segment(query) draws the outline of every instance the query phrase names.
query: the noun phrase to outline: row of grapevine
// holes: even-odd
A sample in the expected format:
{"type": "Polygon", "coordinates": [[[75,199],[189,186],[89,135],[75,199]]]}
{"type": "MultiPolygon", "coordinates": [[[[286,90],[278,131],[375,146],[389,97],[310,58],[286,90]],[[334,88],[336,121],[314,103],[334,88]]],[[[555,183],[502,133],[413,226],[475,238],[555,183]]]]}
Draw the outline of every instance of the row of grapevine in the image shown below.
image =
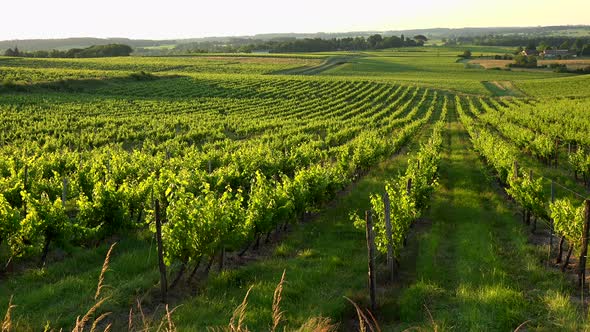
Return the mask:
{"type": "Polygon", "coordinates": [[[581,175],[584,183],[586,186],[590,185],[590,151],[583,148],[578,148],[576,152],[572,153],[568,156],[568,161],[572,168],[574,173],[574,177],[578,180],[578,175],[581,175]]]}
{"type": "Polygon", "coordinates": [[[514,100],[504,100],[502,103],[491,99],[485,101],[481,98],[479,99],[483,112],[476,114],[481,121],[494,127],[505,137],[511,140],[518,146],[534,156],[548,163],[553,159],[557,159],[560,146],[567,146],[567,158],[576,179],[582,174],[585,186],[589,184],[590,166],[590,153],[588,149],[587,129],[585,123],[586,119],[582,120],[585,110],[581,109],[586,105],[583,101],[556,101],[562,107],[559,111],[552,105],[550,109],[543,102],[528,104],[514,100]]]}
{"type": "Polygon", "coordinates": [[[229,57],[202,56],[198,57],[118,57],[98,59],[22,58],[4,58],[0,66],[6,69],[35,69],[40,70],[57,69],[73,71],[98,71],[107,72],[114,71],[137,72],[141,71],[173,73],[220,73],[263,74],[303,66],[315,66],[322,62],[321,57],[297,57],[276,57],[272,58],[266,57],[229,57]]]}
{"type": "Polygon", "coordinates": [[[494,127],[505,137],[509,139],[519,147],[547,163],[553,158],[555,150],[555,138],[539,132],[536,132],[526,127],[507,121],[503,113],[498,111],[493,107],[488,104],[488,102],[493,104],[500,105],[491,99],[487,102],[480,97],[479,102],[484,112],[478,114],[479,120],[494,127]]]}
{"type": "MultiPolygon", "coordinates": [[[[393,250],[393,257],[398,258],[408,232],[413,221],[420,217],[421,213],[428,207],[428,203],[437,183],[437,174],[442,144],[442,134],[446,121],[448,101],[446,96],[441,109],[441,118],[433,127],[431,135],[427,142],[421,145],[419,150],[408,161],[408,166],[404,174],[385,182],[385,193],[389,199],[385,199],[381,194],[371,194],[370,198],[372,213],[374,217],[373,228],[377,250],[385,254],[389,245],[393,250]],[[391,238],[388,234],[386,219],[391,222],[391,238]],[[389,203],[387,209],[385,206],[384,201],[389,203]]],[[[365,221],[355,214],[351,216],[356,228],[365,229],[365,221]]]]}
{"type": "MultiPolygon", "coordinates": [[[[155,202],[161,203],[164,246],[167,263],[189,264],[222,249],[235,249],[261,237],[281,224],[296,221],[307,212],[317,208],[370,166],[394,152],[423,124],[431,117],[439,100],[437,94],[424,89],[404,88],[383,84],[337,83],[333,87],[347,87],[323,104],[317,99],[298,102],[297,97],[273,104],[265,100],[213,99],[191,100],[138,100],[130,101],[85,97],[89,103],[63,96],[45,95],[10,96],[2,105],[1,116],[6,119],[0,155],[0,211],[5,222],[0,229],[0,242],[9,243],[11,257],[41,255],[43,261],[51,244],[62,241],[81,245],[95,243],[108,235],[135,228],[154,227],[155,202]],[[113,132],[131,139],[136,145],[110,143],[113,132]],[[305,121],[299,119],[303,112],[310,112],[305,121]],[[362,87],[360,92],[350,91],[357,87],[362,87]],[[218,112],[226,106],[227,113],[218,112]]],[[[306,90],[306,85],[292,84],[306,90]]]]}
{"type": "Polygon", "coordinates": [[[587,146],[590,145],[590,120],[588,109],[590,100],[586,98],[578,99],[551,99],[551,101],[543,100],[533,101],[530,103],[525,103],[512,100],[504,101],[506,107],[499,107],[505,117],[505,121],[513,122],[537,132],[551,137],[555,137],[565,142],[569,142],[587,146]]]}
{"type": "MultiPolygon", "coordinates": [[[[180,186],[173,185],[174,189],[167,187],[161,200],[168,202],[167,221],[163,226],[163,238],[167,262],[179,261],[183,264],[198,264],[203,257],[212,257],[215,253],[225,249],[234,250],[253,242],[257,245],[261,237],[280,227],[285,223],[297,221],[308,211],[318,208],[358,176],[359,172],[398,150],[405,141],[433,115],[435,102],[423,118],[413,122],[394,134],[391,138],[381,138],[369,133],[364,133],[354,139],[352,145],[346,148],[333,164],[316,165],[297,171],[293,177],[282,175],[277,178],[271,178],[260,172],[256,172],[247,193],[227,187],[223,195],[210,192],[207,183],[202,184],[207,195],[186,193],[180,186]]],[[[168,178],[164,183],[175,183],[168,178]]]]}
{"type": "MultiPolygon", "coordinates": [[[[544,190],[542,177],[533,178],[532,172],[527,173],[523,168],[518,167],[517,159],[518,151],[515,147],[505,141],[500,137],[473,119],[463,107],[463,100],[457,96],[456,100],[457,108],[461,121],[469,133],[474,147],[496,171],[501,182],[506,185],[506,193],[524,209],[523,216],[528,225],[531,217],[547,221],[553,220],[553,229],[562,239],[559,246],[558,261],[560,261],[562,254],[561,249],[564,238],[570,245],[567,257],[562,269],[566,267],[573,249],[577,248],[582,251],[583,227],[583,205],[578,205],[575,200],[564,198],[551,201],[544,190]]],[[[473,109],[470,113],[476,113],[473,109]]],[[[473,107],[472,103],[468,104],[473,107]]]]}

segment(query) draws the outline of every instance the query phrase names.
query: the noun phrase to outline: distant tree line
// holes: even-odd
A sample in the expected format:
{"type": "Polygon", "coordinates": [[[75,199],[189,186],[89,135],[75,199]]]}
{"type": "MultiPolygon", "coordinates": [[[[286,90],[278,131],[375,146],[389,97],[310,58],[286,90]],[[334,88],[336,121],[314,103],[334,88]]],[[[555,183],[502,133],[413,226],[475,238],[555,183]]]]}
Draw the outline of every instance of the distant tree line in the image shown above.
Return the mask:
{"type": "Polygon", "coordinates": [[[410,47],[423,46],[428,39],[422,35],[417,35],[411,38],[403,35],[399,36],[383,36],[379,34],[375,34],[367,37],[352,37],[327,39],[317,38],[306,38],[302,39],[292,38],[285,38],[274,40],[269,40],[235,39],[222,43],[209,42],[191,43],[179,45],[174,50],[181,51],[199,53],[210,52],[222,52],[233,53],[237,52],[248,53],[258,51],[267,51],[270,53],[303,52],[342,51],[355,51],[381,49],[399,47],[410,47]]]}
{"type": "Polygon", "coordinates": [[[448,45],[467,44],[471,44],[485,46],[511,46],[518,47],[518,50],[530,49],[541,51],[556,49],[570,50],[578,55],[590,56],[590,37],[575,37],[552,36],[534,37],[507,35],[485,35],[487,36],[465,37],[459,37],[452,39],[444,40],[448,45]]]}
{"type": "Polygon", "coordinates": [[[44,58],[88,58],[107,57],[128,56],[134,51],[130,46],[122,44],[109,44],[107,45],[96,45],[86,48],[75,48],[65,51],[57,50],[45,51],[41,50],[32,52],[28,52],[20,51],[17,46],[13,49],[9,48],[4,55],[7,56],[23,57],[44,58]]]}

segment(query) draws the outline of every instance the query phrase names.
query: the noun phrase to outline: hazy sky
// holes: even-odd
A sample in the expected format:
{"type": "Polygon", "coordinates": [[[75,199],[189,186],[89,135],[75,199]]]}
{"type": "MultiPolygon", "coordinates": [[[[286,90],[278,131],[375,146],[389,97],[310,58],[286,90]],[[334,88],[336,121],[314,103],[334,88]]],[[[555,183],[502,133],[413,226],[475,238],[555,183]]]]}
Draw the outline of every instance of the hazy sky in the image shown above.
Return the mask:
{"type": "Polygon", "coordinates": [[[590,0],[495,0],[489,1],[467,0],[430,1],[422,0],[401,1],[395,0],[365,0],[361,1],[305,0],[292,1],[250,0],[235,1],[219,0],[208,1],[170,0],[163,1],[139,0],[2,0],[0,22],[0,40],[33,38],[90,37],[119,37],[165,39],[211,36],[244,35],[277,32],[339,32],[365,30],[389,30],[443,27],[534,26],[545,25],[590,24],[590,0]]]}

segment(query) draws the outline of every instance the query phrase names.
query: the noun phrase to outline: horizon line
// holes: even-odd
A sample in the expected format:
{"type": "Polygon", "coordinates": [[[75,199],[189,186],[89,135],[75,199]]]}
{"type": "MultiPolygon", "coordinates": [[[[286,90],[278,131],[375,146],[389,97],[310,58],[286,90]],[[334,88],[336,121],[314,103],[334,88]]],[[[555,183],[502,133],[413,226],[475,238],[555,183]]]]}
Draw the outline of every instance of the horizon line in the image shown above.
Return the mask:
{"type": "Polygon", "coordinates": [[[469,26],[457,28],[445,27],[416,28],[412,29],[396,29],[374,30],[331,31],[331,32],[324,31],[308,32],[265,32],[253,34],[235,35],[212,35],[196,37],[161,38],[147,38],[131,37],[115,36],[107,37],[85,36],[76,36],[45,38],[26,38],[6,39],[0,40],[0,42],[20,41],[39,40],[81,39],[83,38],[104,39],[102,40],[117,39],[139,40],[162,41],[172,41],[196,39],[219,38],[255,38],[256,36],[271,35],[287,35],[291,34],[298,35],[332,34],[376,33],[399,32],[410,31],[433,30],[453,30],[476,29],[499,29],[522,28],[520,29],[532,28],[573,27],[584,27],[590,28],[590,24],[569,24],[565,25],[558,25],[514,26],[469,26]]]}

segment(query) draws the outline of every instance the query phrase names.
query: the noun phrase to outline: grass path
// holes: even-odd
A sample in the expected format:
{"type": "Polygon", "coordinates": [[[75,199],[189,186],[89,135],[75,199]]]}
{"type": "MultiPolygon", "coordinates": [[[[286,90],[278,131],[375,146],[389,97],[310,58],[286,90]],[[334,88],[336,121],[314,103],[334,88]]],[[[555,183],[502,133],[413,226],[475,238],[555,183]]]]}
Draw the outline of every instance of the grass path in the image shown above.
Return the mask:
{"type": "Polygon", "coordinates": [[[453,112],[450,116],[441,166],[441,184],[433,199],[432,207],[426,217],[432,222],[432,227],[415,235],[412,251],[402,261],[402,265],[412,268],[405,286],[395,292],[391,314],[385,318],[384,331],[403,330],[410,327],[444,330],[469,331],[489,330],[512,331],[526,321],[526,330],[580,330],[580,312],[570,301],[571,287],[558,272],[548,270],[542,265],[540,249],[528,244],[525,230],[511,210],[492,179],[486,173],[481,162],[473,151],[466,132],[453,112]]]}
{"type": "Polygon", "coordinates": [[[482,84],[490,91],[493,96],[505,96],[522,97],[526,95],[516,87],[514,85],[511,81],[482,81],[482,84]]]}
{"type": "Polygon", "coordinates": [[[276,72],[270,73],[276,75],[316,75],[322,72],[344,64],[350,62],[351,58],[350,56],[334,56],[326,59],[325,61],[318,65],[312,66],[305,66],[282,70],[276,72]]]}

